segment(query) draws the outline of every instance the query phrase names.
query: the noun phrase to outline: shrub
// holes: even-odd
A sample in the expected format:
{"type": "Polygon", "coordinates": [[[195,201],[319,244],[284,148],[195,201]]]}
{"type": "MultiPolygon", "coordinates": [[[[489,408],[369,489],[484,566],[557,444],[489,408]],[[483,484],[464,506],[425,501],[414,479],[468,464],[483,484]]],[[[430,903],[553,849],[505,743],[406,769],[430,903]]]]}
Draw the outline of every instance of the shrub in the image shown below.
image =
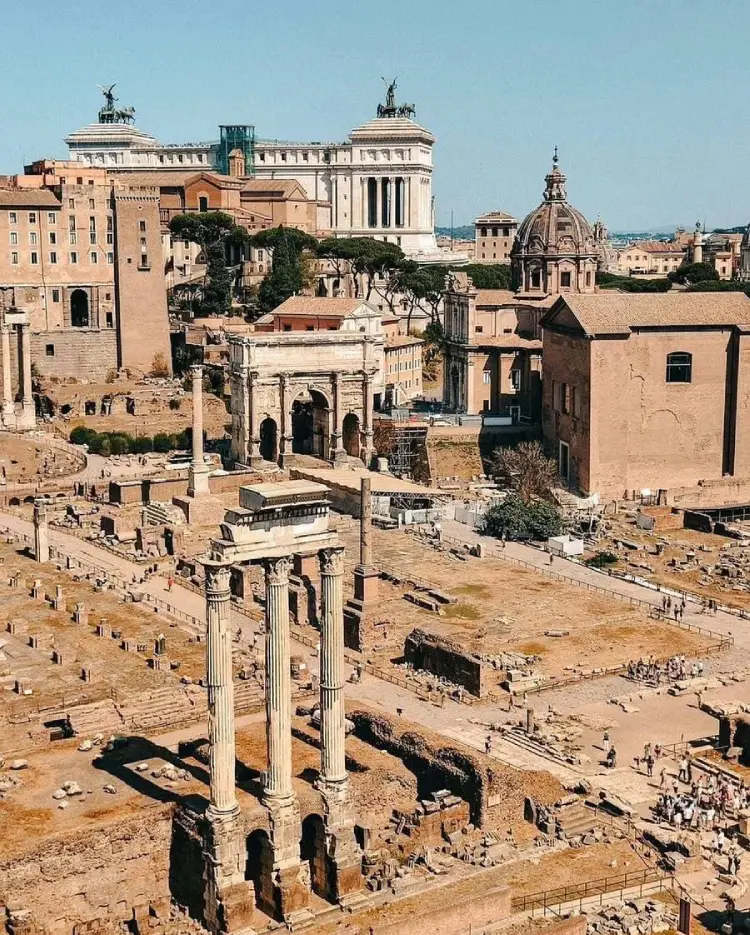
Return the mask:
{"type": "Polygon", "coordinates": [[[94,430],[84,426],[76,426],[70,433],[70,441],[74,444],[82,445],[85,444],[90,445],[91,441],[97,434],[94,430]]]}
{"type": "Polygon", "coordinates": [[[601,568],[607,565],[615,563],[618,561],[618,556],[613,553],[605,551],[606,552],[600,552],[586,561],[586,564],[595,568],[601,568]]]}
{"type": "Polygon", "coordinates": [[[109,436],[105,435],[101,435],[97,437],[98,445],[98,450],[96,453],[104,457],[109,457],[112,453],[112,448],[109,436]]]}
{"type": "Polygon", "coordinates": [[[153,356],[151,367],[151,375],[155,377],[169,377],[169,366],[163,353],[159,352],[153,356]]]}
{"type": "Polygon", "coordinates": [[[169,402],[169,409],[176,411],[181,408],[181,400],[177,398],[172,398],[169,402]]]}
{"type": "Polygon", "coordinates": [[[144,454],[153,451],[153,439],[149,436],[139,436],[133,440],[131,447],[131,451],[136,454],[144,454]]]}
{"type": "Polygon", "coordinates": [[[172,448],[172,440],[169,434],[165,433],[157,433],[153,438],[153,451],[161,453],[168,453],[172,448]]]}
{"type": "Polygon", "coordinates": [[[119,455],[128,454],[131,449],[131,440],[126,435],[120,434],[113,434],[109,436],[110,440],[111,451],[113,455],[119,455]]]}
{"type": "Polygon", "coordinates": [[[114,384],[116,377],[116,372],[114,369],[110,369],[107,374],[105,380],[106,384],[114,384]]]}
{"type": "Polygon", "coordinates": [[[506,538],[524,540],[544,540],[561,532],[561,515],[557,507],[548,501],[538,500],[526,503],[517,494],[511,494],[503,502],[490,507],[484,517],[483,533],[500,538],[505,532],[506,538]]]}

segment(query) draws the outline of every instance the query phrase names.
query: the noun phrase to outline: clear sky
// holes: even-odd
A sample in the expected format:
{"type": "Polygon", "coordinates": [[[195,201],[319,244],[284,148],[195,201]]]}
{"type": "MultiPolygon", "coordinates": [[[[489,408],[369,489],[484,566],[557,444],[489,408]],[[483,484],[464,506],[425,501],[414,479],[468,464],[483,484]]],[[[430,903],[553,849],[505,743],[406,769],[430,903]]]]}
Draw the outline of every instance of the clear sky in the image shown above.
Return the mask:
{"type": "Polygon", "coordinates": [[[102,98],[96,85],[115,82],[120,105],[136,107],[136,125],[166,143],[215,138],[218,123],[253,122],[260,137],[343,141],[351,128],[373,116],[383,91],[381,76],[398,75],[398,100],[416,103],[418,120],[436,134],[435,189],[438,224],[470,222],[481,211],[500,208],[521,217],[539,203],[554,144],[558,144],[570,200],[592,220],[598,215],[615,231],[707,221],[710,227],[750,222],[748,88],[750,84],[750,2],[746,0],[449,0],[265,0],[153,0],[5,1],[0,24],[0,173],[13,173],[34,157],[65,154],[64,135],[94,119],[102,98]]]}

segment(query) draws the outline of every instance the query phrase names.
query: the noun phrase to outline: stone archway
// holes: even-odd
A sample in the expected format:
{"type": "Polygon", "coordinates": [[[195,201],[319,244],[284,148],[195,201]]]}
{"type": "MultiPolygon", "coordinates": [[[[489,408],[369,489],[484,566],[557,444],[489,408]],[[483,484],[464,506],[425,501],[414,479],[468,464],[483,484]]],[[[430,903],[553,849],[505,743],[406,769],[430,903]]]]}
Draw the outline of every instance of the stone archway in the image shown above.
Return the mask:
{"type": "Polygon", "coordinates": [[[256,829],[248,837],[246,843],[246,854],[245,879],[253,882],[256,894],[256,903],[261,910],[272,917],[277,917],[278,908],[275,901],[274,888],[272,876],[273,872],[273,853],[268,833],[263,829],[256,829]]]}
{"type": "Polygon", "coordinates": [[[342,428],[342,444],[348,455],[356,458],[360,458],[361,450],[360,423],[359,417],[354,413],[349,412],[344,418],[342,428]]]}
{"type": "Polygon", "coordinates": [[[300,845],[300,852],[301,860],[309,862],[311,887],[315,894],[325,899],[330,899],[330,885],[328,881],[325,829],[323,820],[321,816],[313,813],[307,816],[302,823],[302,835],[300,845]]]}
{"type": "Polygon", "coordinates": [[[72,327],[88,328],[90,324],[89,299],[87,292],[82,289],[74,289],[70,296],[70,307],[71,323],[72,327]]]}
{"type": "Polygon", "coordinates": [[[279,456],[278,447],[278,427],[276,421],[268,415],[261,423],[259,432],[260,436],[260,453],[262,458],[267,461],[277,462],[279,456]]]}
{"type": "Polygon", "coordinates": [[[331,408],[327,399],[319,390],[310,388],[302,392],[294,401],[291,408],[292,452],[296,454],[309,454],[325,460],[328,456],[330,430],[331,408]]]}

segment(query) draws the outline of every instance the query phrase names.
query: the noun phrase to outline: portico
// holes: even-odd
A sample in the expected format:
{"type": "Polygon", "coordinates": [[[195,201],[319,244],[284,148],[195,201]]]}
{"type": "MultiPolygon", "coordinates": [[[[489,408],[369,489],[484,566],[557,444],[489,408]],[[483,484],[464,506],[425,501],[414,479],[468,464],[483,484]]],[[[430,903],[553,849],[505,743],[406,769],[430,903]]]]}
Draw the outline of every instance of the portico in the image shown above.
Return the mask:
{"type": "Polygon", "coordinates": [[[20,309],[12,307],[0,311],[0,364],[2,372],[2,402],[0,406],[0,428],[11,430],[26,430],[35,428],[35,405],[33,395],[31,367],[31,346],[28,314],[20,309]],[[16,384],[18,388],[17,395],[13,390],[13,362],[11,350],[11,341],[16,345],[16,384]],[[15,395],[19,396],[19,401],[15,400],[15,395]]]}

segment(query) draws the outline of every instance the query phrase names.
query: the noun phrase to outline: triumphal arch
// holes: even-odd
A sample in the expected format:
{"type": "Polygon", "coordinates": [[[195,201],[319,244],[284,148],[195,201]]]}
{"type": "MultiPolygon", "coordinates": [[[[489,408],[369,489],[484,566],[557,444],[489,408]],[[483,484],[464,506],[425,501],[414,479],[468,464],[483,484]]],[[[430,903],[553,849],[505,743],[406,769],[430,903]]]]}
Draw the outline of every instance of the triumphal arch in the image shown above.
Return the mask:
{"type": "Polygon", "coordinates": [[[230,337],[230,359],[232,438],[232,458],[236,466],[261,467],[264,462],[275,462],[288,467],[296,454],[311,454],[336,464],[346,461],[347,456],[359,457],[368,465],[374,454],[373,437],[373,407],[375,395],[382,392],[382,340],[366,332],[337,330],[329,332],[273,332],[230,337]]]}

